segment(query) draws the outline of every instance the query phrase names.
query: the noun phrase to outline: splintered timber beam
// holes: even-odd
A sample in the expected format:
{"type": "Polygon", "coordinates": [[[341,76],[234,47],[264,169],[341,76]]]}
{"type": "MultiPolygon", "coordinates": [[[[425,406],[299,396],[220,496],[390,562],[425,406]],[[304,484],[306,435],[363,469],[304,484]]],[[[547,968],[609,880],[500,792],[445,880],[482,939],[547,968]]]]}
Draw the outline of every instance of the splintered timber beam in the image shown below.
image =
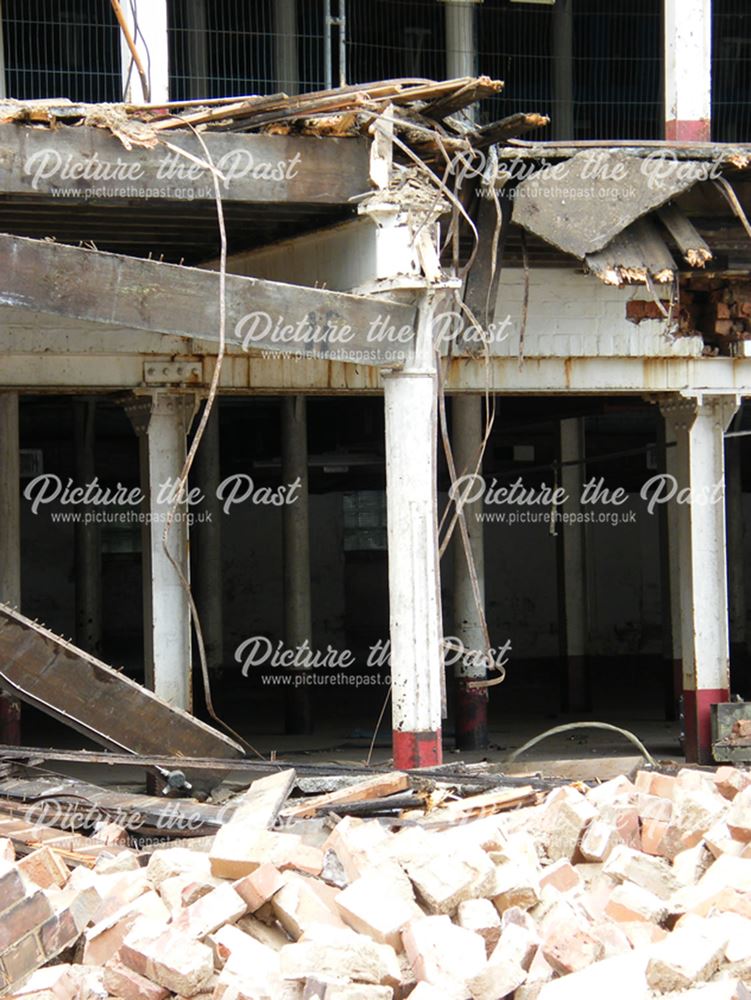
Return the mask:
{"type": "MultiPolygon", "coordinates": [[[[9,235],[0,235],[0,304],[115,327],[214,342],[219,340],[220,275],[216,271],[179,266],[9,235]]],[[[227,274],[226,281],[226,342],[250,353],[266,352],[376,365],[397,363],[411,354],[416,315],[415,307],[366,297],[227,274]]]]}

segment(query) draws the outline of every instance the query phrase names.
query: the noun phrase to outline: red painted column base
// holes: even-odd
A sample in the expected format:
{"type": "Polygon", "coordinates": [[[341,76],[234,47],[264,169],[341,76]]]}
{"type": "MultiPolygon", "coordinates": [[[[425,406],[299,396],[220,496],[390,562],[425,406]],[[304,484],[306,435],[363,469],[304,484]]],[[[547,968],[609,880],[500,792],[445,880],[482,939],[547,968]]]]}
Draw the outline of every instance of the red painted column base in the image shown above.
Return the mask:
{"type": "Polygon", "coordinates": [[[392,731],[392,740],[394,767],[399,770],[436,766],[442,764],[442,753],[441,730],[416,732],[392,731]]]}
{"type": "Polygon", "coordinates": [[[711,744],[711,727],[710,704],[729,701],[729,691],[725,689],[702,689],[698,691],[684,690],[685,753],[687,762],[705,764],[712,763],[711,744]]]}
{"type": "Polygon", "coordinates": [[[21,703],[10,695],[0,692],[0,743],[7,746],[21,746],[21,703]]]}
{"type": "Polygon", "coordinates": [[[672,120],[665,123],[665,139],[673,141],[702,142],[711,141],[711,122],[707,120],[684,121],[672,120]]]}
{"type": "Polygon", "coordinates": [[[488,728],[487,721],[488,701],[489,701],[487,688],[474,688],[465,678],[459,678],[457,684],[456,717],[456,745],[458,749],[465,750],[485,749],[488,745],[488,728]]]}

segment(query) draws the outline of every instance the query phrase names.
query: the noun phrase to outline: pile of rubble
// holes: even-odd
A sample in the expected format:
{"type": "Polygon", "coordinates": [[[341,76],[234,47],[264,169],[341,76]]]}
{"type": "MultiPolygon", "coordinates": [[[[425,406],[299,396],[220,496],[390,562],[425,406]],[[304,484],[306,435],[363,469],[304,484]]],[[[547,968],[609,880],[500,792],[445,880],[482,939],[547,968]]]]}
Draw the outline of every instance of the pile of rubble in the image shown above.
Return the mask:
{"type": "Polygon", "coordinates": [[[623,775],[591,788],[570,784],[552,789],[535,804],[510,809],[495,795],[475,796],[491,813],[440,805],[419,817],[361,818],[346,814],[346,803],[322,818],[301,819],[300,799],[286,800],[293,771],[281,772],[254,782],[216,835],[143,853],[120,845],[71,870],[50,845],[17,859],[9,839],[0,847],[0,970],[4,996],[26,1000],[167,1000],[170,996],[210,1000],[460,1000],[570,1000],[608,996],[609,1000],[673,996],[725,1000],[751,998],[744,982],[751,982],[751,773],[723,766],[716,771],[684,769],[671,775],[640,770],[631,781],[623,775]]]}

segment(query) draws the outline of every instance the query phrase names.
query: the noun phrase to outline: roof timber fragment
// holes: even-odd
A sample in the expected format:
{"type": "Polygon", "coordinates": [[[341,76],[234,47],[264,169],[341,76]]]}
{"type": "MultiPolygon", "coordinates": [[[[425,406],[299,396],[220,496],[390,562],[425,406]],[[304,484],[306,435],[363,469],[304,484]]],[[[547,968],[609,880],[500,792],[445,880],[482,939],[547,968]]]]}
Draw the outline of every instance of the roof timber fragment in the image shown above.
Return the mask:
{"type": "Polygon", "coordinates": [[[669,204],[658,209],[657,214],[663,224],[677,244],[687,263],[693,268],[703,268],[709,260],[713,259],[713,254],[709,246],[688,218],[677,205],[669,204]]]}
{"type": "MultiPolygon", "coordinates": [[[[219,273],[8,235],[0,235],[0,304],[104,325],[218,342],[219,273]]],[[[226,276],[227,342],[252,353],[268,352],[370,364],[393,364],[399,354],[406,357],[411,349],[416,316],[415,307],[394,301],[231,275],[226,276]]]]}
{"type": "Polygon", "coordinates": [[[677,277],[677,268],[673,258],[652,221],[648,218],[641,218],[616,235],[603,250],[585,256],[586,267],[606,284],[620,286],[629,283],[648,283],[652,281],[663,284],[671,282],[677,277]]]}

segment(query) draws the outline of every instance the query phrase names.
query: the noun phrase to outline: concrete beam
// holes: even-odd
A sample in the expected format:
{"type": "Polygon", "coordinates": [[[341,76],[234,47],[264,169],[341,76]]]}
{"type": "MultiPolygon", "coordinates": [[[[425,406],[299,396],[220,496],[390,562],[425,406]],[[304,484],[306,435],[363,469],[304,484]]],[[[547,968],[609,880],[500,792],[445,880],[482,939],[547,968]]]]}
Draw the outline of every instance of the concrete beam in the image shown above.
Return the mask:
{"type": "MultiPolygon", "coordinates": [[[[212,271],[174,265],[0,234],[1,301],[14,307],[77,320],[87,320],[106,327],[128,328],[216,343],[219,339],[220,276],[212,271]]],[[[293,354],[293,362],[301,357],[316,356],[368,364],[382,364],[402,360],[411,351],[414,335],[415,307],[353,295],[227,275],[225,296],[227,340],[249,353],[293,354]]]]}
{"type": "MultiPolygon", "coordinates": [[[[214,201],[212,173],[161,144],[148,148],[137,146],[127,150],[113,134],[101,128],[58,126],[53,144],[47,131],[11,124],[0,125],[0,143],[5,152],[0,164],[0,195],[41,198],[61,204],[57,192],[64,191],[72,209],[82,201],[99,206],[128,202],[136,192],[150,200],[172,201],[178,204],[214,201]]],[[[222,200],[257,205],[351,206],[351,199],[370,190],[367,142],[354,139],[321,139],[311,136],[280,136],[207,132],[205,142],[213,161],[226,179],[222,182],[222,200]]],[[[192,132],[176,130],[169,132],[169,143],[204,161],[205,154],[192,132]]]]}

